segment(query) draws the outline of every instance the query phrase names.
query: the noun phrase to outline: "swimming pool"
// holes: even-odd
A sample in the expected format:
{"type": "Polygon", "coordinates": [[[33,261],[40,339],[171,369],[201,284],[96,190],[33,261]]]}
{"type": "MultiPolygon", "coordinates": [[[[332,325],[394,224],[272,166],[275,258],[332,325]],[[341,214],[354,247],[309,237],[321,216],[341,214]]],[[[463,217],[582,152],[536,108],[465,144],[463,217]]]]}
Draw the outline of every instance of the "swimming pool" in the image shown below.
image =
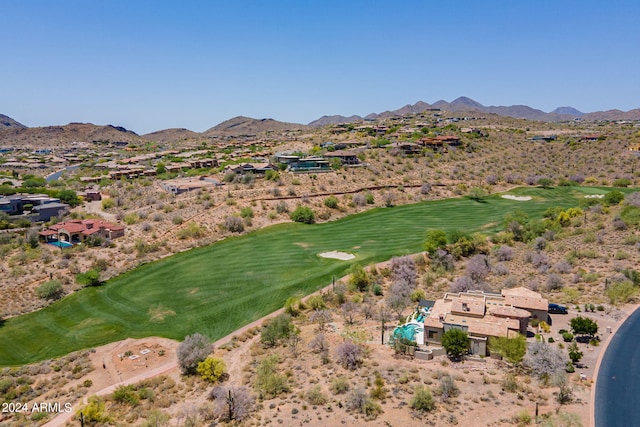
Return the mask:
{"type": "Polygon", "coordinates": [[[64,241],[58,241],[56,242],[50,242],[48,243],[52,245],[61,248],[68,248],[73,246],[72,244],[64,241]]]}

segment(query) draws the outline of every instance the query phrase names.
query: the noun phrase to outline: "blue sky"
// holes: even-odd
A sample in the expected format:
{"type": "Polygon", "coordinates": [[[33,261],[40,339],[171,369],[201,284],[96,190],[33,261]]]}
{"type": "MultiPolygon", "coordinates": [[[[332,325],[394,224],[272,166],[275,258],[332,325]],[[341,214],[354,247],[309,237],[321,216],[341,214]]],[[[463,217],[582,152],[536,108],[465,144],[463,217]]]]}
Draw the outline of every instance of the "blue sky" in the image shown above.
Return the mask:
{"type": "Polygon", "coordinates": [[[146,1],[0,0],[0,38],[3,42],[0,63],[0,111],[30,127],[81,122],[122,125],[141,134],[178,126],[200,132],[222,121],[238,115],[305,123],[327,114],[360,115],[392,109],[421,100],[431,103],[466,95],[486,105],[524,104],[547,111],[567,104],[585,112],[615,108],[626,110],[640,107],[640,1],[581,0],[491,1],[305,1],[146,1]]]}

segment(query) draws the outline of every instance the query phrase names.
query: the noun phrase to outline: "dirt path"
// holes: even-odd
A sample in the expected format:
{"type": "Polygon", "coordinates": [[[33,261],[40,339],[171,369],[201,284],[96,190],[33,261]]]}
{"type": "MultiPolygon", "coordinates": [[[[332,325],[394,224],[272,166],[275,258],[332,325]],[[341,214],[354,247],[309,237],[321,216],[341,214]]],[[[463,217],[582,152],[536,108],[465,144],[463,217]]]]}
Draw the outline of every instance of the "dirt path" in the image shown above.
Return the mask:
{"type": "Polygon", "coordinates": [[[102,210],[102,202],[98,200],[96,201],[86,202],[83,206],[87,213],[94,214],[103,217],[107,221],[114,223],[117,223],[116,215],[112,213],[106,212],[102,210]]]}
{"type": "MultiPolygon", "coordinates": [[[[102,388],[85,397],[79,402],[75,404],[72,411],[60,414],[44,425],[46,427],[58,427],[63,426],[72,419],[80,408],[88,403],[89,396],[104,396],[113,393],[119,386],[136,384],[141,381],[161,375],[177,372],[178,368],[178,362],[176,358],[155,368],[148,370],[137,375],[123,380],[120,371],[110,362],[109,358],[118,351],[132,345],[136,342],[145,341],[145,339],[136,340],[132,339],[128,339],[112,343],[97,349],[94,359],[94,363],[102,361],[104,367],[107,371],[108,383],[102,388]]],[[[241,335],[248,330],[261,325],[266,320],[283,313],[284,309],[280,309],[238,329],[224,337],[219,339],[213,343],[214,348],[218,348],[222,345],[227,343],[235,336],[241,335]]],[[[331,289],[333,285],[329,285],[303,298],[304,301],[313,296],[327,291],[331,289]]],[[[384,266],[388,262],[382,262],[376,265],[378,268],[384,266]]],[[[341,280],[346,280],[349,276],[344,276],[341,280]]],[[[153,340],[152,337],[147,340],[153,340]]]]}

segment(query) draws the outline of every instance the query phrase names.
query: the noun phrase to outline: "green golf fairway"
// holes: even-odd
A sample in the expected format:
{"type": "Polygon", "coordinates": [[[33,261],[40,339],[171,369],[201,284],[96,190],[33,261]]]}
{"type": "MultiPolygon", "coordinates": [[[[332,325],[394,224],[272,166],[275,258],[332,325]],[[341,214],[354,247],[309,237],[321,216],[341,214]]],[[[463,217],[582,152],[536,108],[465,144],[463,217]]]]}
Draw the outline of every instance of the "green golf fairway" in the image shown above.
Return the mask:
{"type": "Polygon", "coordinates": [[[367,264],[422,250],[425,231],[431,228],[456,229],[492,233],[501,229],[501,221],[506,213],[519,209],[525,211],[531,218],[540,217],[547,208],[556,206],[573,207],[587,194],[610,191],[604,188],[561,187],[552,189],[532,188],[517,188],[508,194],[534,197],[531,201],[512,201],[493,194],[480,203],[463,197],[374,210],[324,224],[282,224],[268,227],[240,237],[230,238],[207,247],[198,248],[147,264],[113,279],[99,287],[83,289],[42,310],[9,319],[0,328],[0,366],[20,365],[67,354],[76,350],[93,347],[130,337],[160,336],[177,339],[196,332],[204,334],[215,340],[283,306],[286,299],[297,293],[308,294],[330,283],[332,275],[341,276],[352,262],[367,264]],[[316,254],[333,250],[355,253],[356,259],[348,262],[321,258],[316,254]]]}

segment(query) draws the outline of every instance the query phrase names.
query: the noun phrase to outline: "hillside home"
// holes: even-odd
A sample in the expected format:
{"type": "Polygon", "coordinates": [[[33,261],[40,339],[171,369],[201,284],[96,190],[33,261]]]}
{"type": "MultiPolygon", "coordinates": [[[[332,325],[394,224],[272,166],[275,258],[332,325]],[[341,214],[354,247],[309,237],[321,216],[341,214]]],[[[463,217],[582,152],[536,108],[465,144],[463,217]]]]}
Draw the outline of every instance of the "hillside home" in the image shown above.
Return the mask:
{"type": "Polygon", "coordinates": [[[248,173],[252,173],[255,175],[264,175],[268,170],[277,171],[278,167],[269,163],[244,163],[237,165],[229,165],[224,168],[225,173],[231,172],[240,175],[244,175],[248,173]]]}
{"type": "Polygon", "coordinates": [[[67,204],[61,203],[60,199],[47,196],[43,194],[17,194],[4,197],[0,195],[0,211],[9,215],[23,215],[32,221],[49,221],[53,216],[60,217],[70,208],[67,204]]]}
{"type": "Polygon", "coordinates": [[[309,157],[307,158],[302,158],[295,162],[290,163],[287,170],[294,173],[315,173],[330,172],[331,170],[329,163],[329,161],[324,159],[320,157],[309,157]]]}
{"type": "Polygon", "coordinates": [[[420,345],[428,342],[440,343],[443,334],[453,328],[460,329],[468,333],[471,342],[470,353],[484,356],[488,355],[488,349],[487,342],[489,337],[512,337],[526,333],[529,318],[533,317],[547,321],[548,315],[548,300],[541,297],[541,295],[528,289],[520,287],[511,289],[504,289],[501,294],[478,291],[470,291],[458,293],[446,293],[443,299],[437,300],[424,316],[424,332],[416,340],[420,345]]]}
{"type": "Polygon", "coordinates": [[[96,219],[89,219],[85,220],[74,220],[55,224],[50,226],[38,233],[41,240],[47,243],[59,242],[63,242],[75,244],[83,242],[87,238],[91,236],[97,236],[106,239],[113,239],[124,236],[125,230],[123,226],[96,219]]]}
{"type": "Polygon", "coordinates": [[[418,144],[410,142],[395,142],[387,145],[387,146],[393,154],[397,154],[412,155],[420,154],[422,151],[421,147],[418,144]]]}
{"type": "Polygon", "coordinates": [[[326,153],[322,156],[326,159],[339,159],[342,165],[357,165],[360,163],[356,153],[352,151],[340,150],[335,151],[326,153]]]}

